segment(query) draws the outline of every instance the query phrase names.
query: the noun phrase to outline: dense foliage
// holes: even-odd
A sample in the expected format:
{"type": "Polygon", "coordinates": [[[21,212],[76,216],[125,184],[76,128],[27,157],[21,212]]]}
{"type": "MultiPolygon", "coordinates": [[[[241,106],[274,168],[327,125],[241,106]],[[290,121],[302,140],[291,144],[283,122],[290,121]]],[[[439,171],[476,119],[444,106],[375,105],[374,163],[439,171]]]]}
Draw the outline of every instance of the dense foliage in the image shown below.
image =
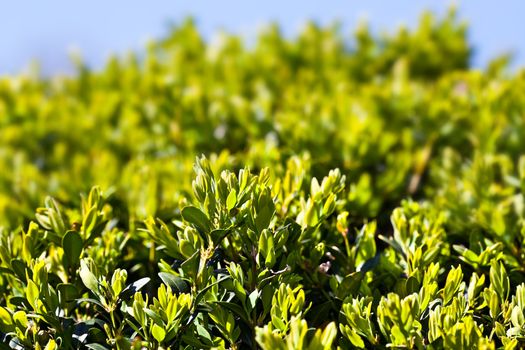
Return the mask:
{"type": "Polygon", "coordinates": [[[0,295],[0,349],[172,349],[211,348],[315,349],[386,348],[512,349],[525,345],[525,113],[525,71],[509,73],[504,56],[482,71],[468,68],[472,49],[466,39],[466,28],[452,13],[440,20],[426,13],[415,30],[400,29],[394,34],[374,35],[363,24],[349,40],[334,26],[325,28],[309,23],[297,38],[286,39],[275,25],[265,29],[252,47],[235,36],[224,34],[211,43],[204,42],[191,20],[174,29],[166,38],[152,43],[143,54],[111,59],[102,71],[92,71],[79,60],[76,76],[43,78],[31,74],[0,78],[0,295]]]}

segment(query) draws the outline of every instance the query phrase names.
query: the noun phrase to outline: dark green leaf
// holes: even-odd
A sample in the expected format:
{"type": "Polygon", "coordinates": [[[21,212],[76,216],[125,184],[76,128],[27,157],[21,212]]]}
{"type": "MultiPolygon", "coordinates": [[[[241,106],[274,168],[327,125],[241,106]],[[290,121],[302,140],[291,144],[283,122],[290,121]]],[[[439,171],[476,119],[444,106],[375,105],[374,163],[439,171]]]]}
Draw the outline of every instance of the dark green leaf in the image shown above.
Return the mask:
{"type": "Polygon", "coordinates": [[[78,266],[79,260],[83,247],[83,241],[80,235],[77,231],[67,231],[62,240],[62,245],[64,252],[64,261],[67,262],[67,266],[78,266]]]}
{"type": "Polygon", "coordinates": [[[184,219],[188,222],[193,225],[200,231],[204,233],[208,233],[211,229],[211,224],[206,214],[199,209],[193,206],[188,206],[182,209],[182,215],[184,219]]]}

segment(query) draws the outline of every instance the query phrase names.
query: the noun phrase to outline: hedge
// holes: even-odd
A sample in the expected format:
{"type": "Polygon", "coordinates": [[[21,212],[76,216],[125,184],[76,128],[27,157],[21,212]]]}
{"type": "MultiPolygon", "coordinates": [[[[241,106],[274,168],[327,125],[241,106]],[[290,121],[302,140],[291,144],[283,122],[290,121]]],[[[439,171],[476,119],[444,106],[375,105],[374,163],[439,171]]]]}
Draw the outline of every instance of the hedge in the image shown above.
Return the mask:
{"type": "Polygon", "coordinates": [[[507,55],[494,59],[484,70],[470,67],[473,48],[467,39],[467,27],[453,11],[441,18],[424,13],[417,27],[378,35],[363,23],[350,37],[336,24],[325,27],[309,22],[296,37],[287,38],[277,25],[268,25],[251,45],[234,35],[222,33],[210,41],[204,40],[191,19],[173,28],[165,37],[150,43],[144,51],[111,58],[103,68],[95,71],[77,57],[75,75],[43,77],[37,72],[0,77],[0,349],[355,349],[515,349],[525,345],[525,70],[509,70],[507,55]]]}

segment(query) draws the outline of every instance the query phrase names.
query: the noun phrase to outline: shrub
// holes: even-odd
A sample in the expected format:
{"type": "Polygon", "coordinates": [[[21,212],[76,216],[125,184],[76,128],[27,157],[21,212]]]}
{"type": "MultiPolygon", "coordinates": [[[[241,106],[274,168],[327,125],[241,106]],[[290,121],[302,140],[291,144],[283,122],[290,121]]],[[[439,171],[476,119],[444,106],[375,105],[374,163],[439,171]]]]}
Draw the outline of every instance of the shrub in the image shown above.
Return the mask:
{"type": "Polygon", "coordinates": [[[427,13],[416,30],[401,29],[393,35],[374,36],[366,26],[359,27],[353,40],[344,39],[337,26],[321,27],[311,22],[297,38],[286,39],[275,25],[263,31],[252,49],[235,36],[223,35],[219,43],[205,43],[190,20],[175,29],[165,38],[151,43],[144,54],[111,59],[102,71],[93,71],[79,60],[76,76],[42,78],[29,74],[0,78],[0,224],[0,349],[125,349],[258,348],[267,349],[396,348],[511,349],[523,346],[525,335],[524,207],[525,171],[523,120],[525,109],[525,73],[509,72],[502,57],[482,71],[468,68],[471,49],[466,39],[466,28],[452,12],[440,20],[427,13]]]}

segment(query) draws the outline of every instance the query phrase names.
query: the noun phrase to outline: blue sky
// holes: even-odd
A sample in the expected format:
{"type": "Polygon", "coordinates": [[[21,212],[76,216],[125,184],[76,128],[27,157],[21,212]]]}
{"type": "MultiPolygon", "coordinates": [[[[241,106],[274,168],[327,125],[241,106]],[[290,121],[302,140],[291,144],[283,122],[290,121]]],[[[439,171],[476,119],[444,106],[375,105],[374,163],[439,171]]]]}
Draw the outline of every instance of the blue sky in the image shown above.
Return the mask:
{"type": "MultiPolygon", "coordinates": [[[[360,19],[367,18],[373,29],[377,31],[393,29],[402,24],[414,27],[420,13],[427,8],[439,14],[445,13],[451,2],[434,0],[412,0],[324,1],[304,0],[300,1],[268,0],[258,2],[234,0],[151,1],[119,0],[106,1],[96,0],[80,2],[61,0],[33,1],[18,0],[4,2],[0,8],[0,75],[18,73],[28,66],[32,59],[38,59],[43,71],[48,74],[67,72],[71,70],[68,53],[73,47],[81,52],[87,62],[93,67],[100,67],[111,53],[124,53],[128,50],[138,50],[143,47],[147,39],[158,37],[165,33],[170,22],[179,21],[190,14],[195,18],[203,35],[208,38],[221,29],[252,38],[262,24],[277,20],[287,35],[297,33],[304,21],[310,19],[327,24],[338,18],[344,25],[344,30],[349,34],[360,19]]],[[[511,0],[497,2],[485,0],[456,1],[460,16],[470,23],[470,40],[476,50],[473,62],[474,67],[484,67],[489,60],[497,55],[511,50],[516,53],[514,67],[525,67],[525,1],[511,0]]]]}

